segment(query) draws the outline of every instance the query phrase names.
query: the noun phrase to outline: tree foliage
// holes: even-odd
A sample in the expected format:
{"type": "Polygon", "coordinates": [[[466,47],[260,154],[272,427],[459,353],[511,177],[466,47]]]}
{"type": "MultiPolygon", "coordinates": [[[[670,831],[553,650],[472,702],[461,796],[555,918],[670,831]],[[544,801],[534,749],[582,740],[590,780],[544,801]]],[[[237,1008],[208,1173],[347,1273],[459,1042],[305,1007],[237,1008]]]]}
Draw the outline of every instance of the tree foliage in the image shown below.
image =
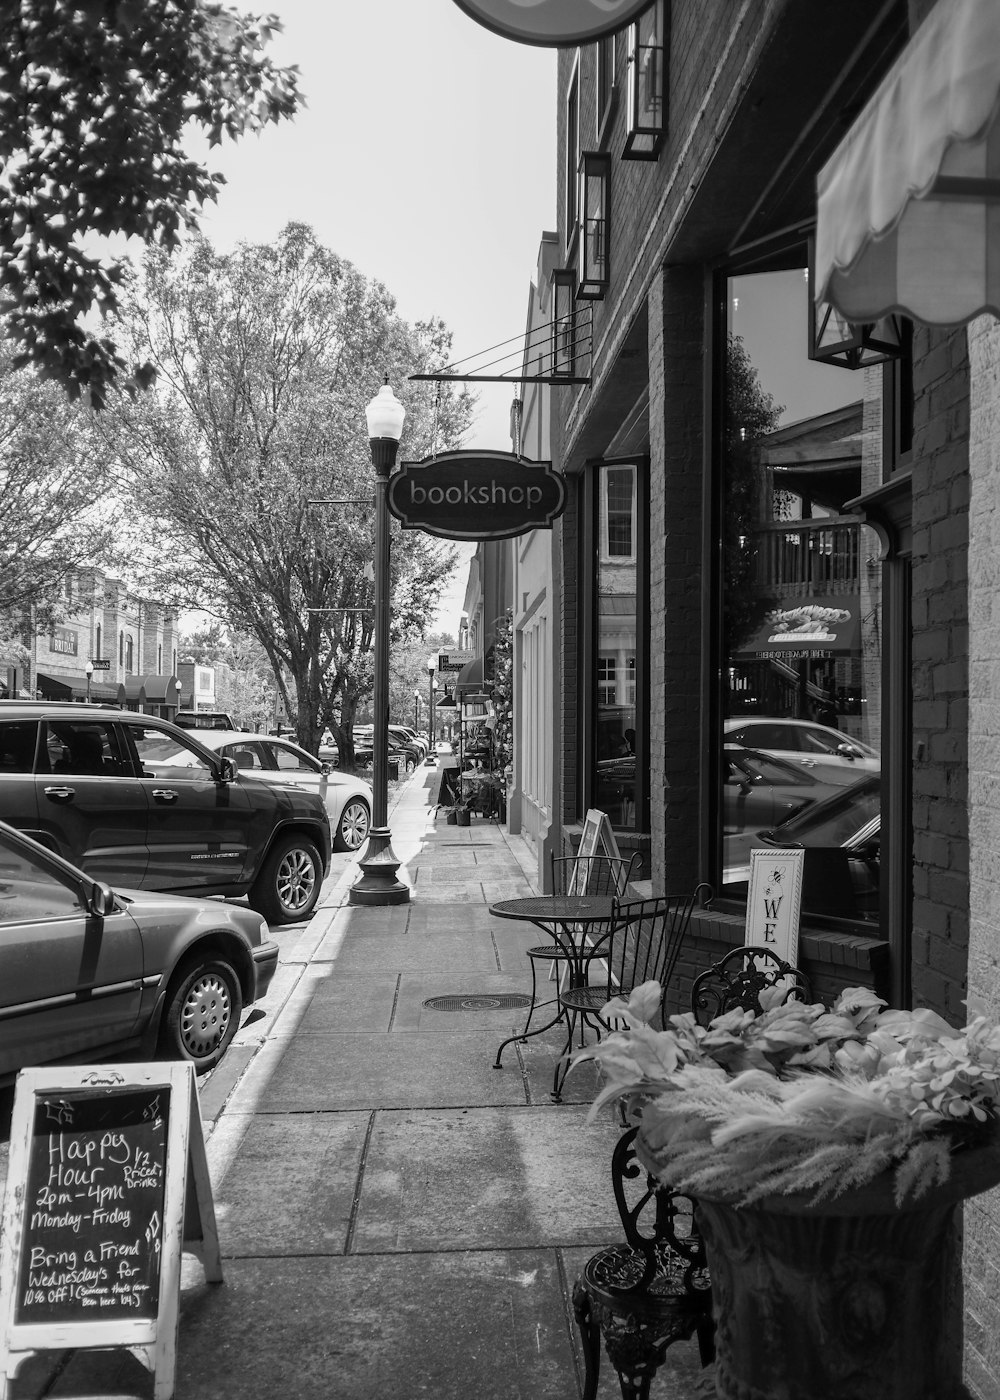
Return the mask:
{"type": "MultiPolygon", "coordinates": [[[[149,355],[159,374],[154,392],[136,401],[120,394],[114,406],[118,453],[128,469],[139,513],[154,525],[144,543],[145,585],[186,608],[202,608],[257,639],[267,656],[287,710],[298,715],[298,739],[312,751],[327,725],[337,737],[345,767],[353,761],[351,734],[357,704],[372,686],[373,474],[363,408],[387,375],[408,411],[400,455],[416,458],[458,444],[472,414],[469,394],[449,391],[436,404],[425,386],[408,383],[407,374],[445,364],[451,339],[440,321],[410,326],[399,318],[388,290],[318,244],[310,229],[293,223],[273,245],[243,246],[225,257],[201,239],[178,261],[153,252],[125,301],[134,348],[149,355]]],[[[454,551],[418,531],[403,532],[392,522],[392,641],[422,635],[453,564],[454,551]]]]}
{"type": "Polygon", "coordinates": [[[725,474],[723,531],[725,648],[729,654],[738,649],[756,624],[766,605],[753,590],[755,548],[752,525],[761,518],[759,503],[761,484],[759,440],[777,427],[783,409],[762,387],[756,370],[741,337],[731,334],[728,339],[724,409],[725,474]]]}
{"type": "Polygon", "coordinates": [[[182,660],[213,667],[216,674],[215,695],[218,708],[232,714],[238,727],[248,729],[269,728],[275,718],[275,685],[267,658],[256,639],[244,635],[229,633],[219,622],[210,622],[180,636],[179,655],[182,660]]]}
{"type": "Polygon", "coordinates": [[[246,16],[205,0],[4,0],[0,15],[0,309],[8,335],[18,344],[18,363],[32,363],[76,397],[83,393],[99,408],[111,383],[145,388],[153,371],[147,363],[128,367],[112,341],[85,328],[88,312],[115,313],[123,264],[85,251],[87,238],[122,234],[174,249],[207,199],[214,199],[224,179],[185,155],[181,142],[189,123],[203,128],[213,145],[293,114],[299,102],[295,69],[277,69],[262,51],[279,25],[273,17],[246,16]]]}
{"type": "Polygon", "coordinates": [[[120,525],[114,514],[113,487],[89,414],[69,404],[59,388],[41,381],[33,371],[12,369],[10,353],[0,345],[0,625],[16,634],[24,631],[31,608],[38,626],[56,619],[66,578],[92,564],[113,565],[115,534],[120,525]]]}

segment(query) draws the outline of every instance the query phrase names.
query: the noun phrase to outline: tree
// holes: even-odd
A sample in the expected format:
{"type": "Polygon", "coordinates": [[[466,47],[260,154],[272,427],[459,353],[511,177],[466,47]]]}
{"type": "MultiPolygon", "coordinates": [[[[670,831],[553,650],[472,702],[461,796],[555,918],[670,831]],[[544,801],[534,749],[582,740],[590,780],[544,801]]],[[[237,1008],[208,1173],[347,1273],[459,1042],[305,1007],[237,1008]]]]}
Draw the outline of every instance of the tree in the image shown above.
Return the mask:
{"type": "MultiPolygon", "coordinates": [[[[256,638],[266,654],[288,712],[297,714],[298,741],[313,752],[327,725],[338,740],[342,767],[353,765],[353,722],[359,700],[372,689],[372,467],[363,408],[387,375],[407,408],[403,453],[416,459],[458,442],[471,417],[471,395],[450,390],[434,398],[406,375],[446,363],[451,339],[440,321],[409,326],[398,317],[390,293],[318,243],[308,227],[292,224],[273,245],[243,246],[223,257],[201,239],[178,261],[153,252],[124,299],[133,347],[149,355],[159,371],[155,391],[137,401],[119,394],[113,409],[118,454],[130,476],[138,513],[150,522],[144,549],[146,585],[182,607],[203,609],[256,638]]],[[[455,551],[421,533],[392,528],[392,644],[422,634],[453,565],[455,551]]]]}
{"type": "Polygon", "coordinates": [[[123,264],[84,251],[86,238],[124,234],[170,249],[179,245],[182,226],[197,227],[197,214],[207,199],[214,199],[224,179],[185,155],[180,141],[189,123],[203,128],[213,145],[293,114],[299,102],[295,69],[278,69],[261,52],[279,26],[273,17],[245,16],[207,0],[4,0],[0,20],[0,310],[9,336],[19,345],[17,364],[30,363],[61,383],[73,399],[83,394],[99,408],[113,382],[134,390],[148,385],[152,371],[147,363],[128,368],[111,339],[96,336],[83,324],[94,307],[105,317],[116,312],[123,264]]]}
{"type": "Polygon", "coordinates": [[[723,533],[724,609],[725,644],[727,655],[737,651],[765,611],[768,602],[756,595],[753,587],[755,548],[752,526],[759,517],[756,507],[761,486],[759,439],[776,428],[783,410],[763,388],[741,337],[731,334],[728,339],[724,415],[725,468],[723,533]]]}
{"type": "Polygon", "coordinates": [[[53,623],[60,613],[66,579],[93,564],[112,565],[118,521],[114,511],[113,484],[90,414],[70,405],[59,388],[42,382],[34,371],[12,369],[10,352],[0,344],[0,625],[19,634],[35,627],[53,623]]]}
{"type": "Polygon", "coordinates": [[[255,638],[227,632],[217,621],[182,635],[179,642],[179,654],[182,659],[213,667],[216,671],[216,698],[219,708],[233,715],[239,728],[255,729],[268,726],[274,715],[275,688],[267,658],[255,638]]]}

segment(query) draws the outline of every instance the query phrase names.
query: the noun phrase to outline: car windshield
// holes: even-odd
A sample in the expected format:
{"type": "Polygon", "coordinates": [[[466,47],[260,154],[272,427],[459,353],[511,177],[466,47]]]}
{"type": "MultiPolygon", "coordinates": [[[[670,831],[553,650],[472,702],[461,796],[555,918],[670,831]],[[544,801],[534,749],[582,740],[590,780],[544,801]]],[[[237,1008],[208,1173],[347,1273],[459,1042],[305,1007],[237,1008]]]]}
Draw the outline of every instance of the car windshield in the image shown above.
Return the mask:
{"type": "Polygon", "coordinates": [[[788,842],[812,846],[833,847],[849,843],[866,823],[880,813],[880,783],[878,778],[869,777],[849,786],[780,824],[775,830],[775,835],[788,842]]]}

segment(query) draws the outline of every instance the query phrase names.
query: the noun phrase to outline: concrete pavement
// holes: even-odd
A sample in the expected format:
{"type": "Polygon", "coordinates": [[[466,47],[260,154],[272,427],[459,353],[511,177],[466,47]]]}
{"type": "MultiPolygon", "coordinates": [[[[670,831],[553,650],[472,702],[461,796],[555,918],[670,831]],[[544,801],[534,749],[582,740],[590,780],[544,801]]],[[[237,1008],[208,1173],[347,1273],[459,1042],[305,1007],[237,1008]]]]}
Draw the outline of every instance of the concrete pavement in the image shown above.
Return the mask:
{"type": "MultiPolygon", "coordinates": [[[[562,1105],[550,1102],[549,1087],[559,1040],[548,1035],[508,1049],[502,1071],[492,1068],[498,1042],[523,1025],[524,1010],[489,1006],[501,994],[525,993],[531,987],[524,948],[538,940],[537,930],[488,916],[491,900],[532,893],[533,855],[495,823],[475,817],[469,829],[449,825],[430,808],[435,772],[422,767],[402,789],[390,814],[393,844],[414,894],[410,905],[379,909],[346,905],[356,865],[328,890],[309,924],[278,930],[281,964],[267,999],[249,1013],[224,1062],[199,1091],[226,1281],[207,1286],[195,1259],[184,1258],[176,1400],[410,1400],[578,1400],[582,1371],[570,1300],[573,1281],[591,1252],[622,1237],[608,1174],[618,1129],[611,1111],[585,1122],[597,1081],[591,1065],[569,1076],[562,1105]],[[427,1004],[439,996],[472,1001],[465,1010],[441,1010],[427,1004]]],[[[128,1354],[79,1354],[34,1360],[23,1368],[13,1393],[19,1399],[150,1396],[149,1377],[128,1354]]],[[[673,1347],[653,1394],[683,1400],[715,1394],[693,1342],[673,1347]]],[[[599,1400],[619,1396],[617,1378],[604,1358],[599,1400]]]]}

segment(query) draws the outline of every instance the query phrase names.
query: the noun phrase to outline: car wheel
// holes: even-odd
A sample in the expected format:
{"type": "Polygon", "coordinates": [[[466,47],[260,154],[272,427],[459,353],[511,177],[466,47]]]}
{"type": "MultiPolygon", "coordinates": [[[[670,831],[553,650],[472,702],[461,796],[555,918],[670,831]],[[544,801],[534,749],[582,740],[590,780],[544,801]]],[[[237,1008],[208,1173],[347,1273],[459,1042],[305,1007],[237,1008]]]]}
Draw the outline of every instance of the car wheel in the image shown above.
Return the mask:
{"type": "Polygon", "coordinates": [[[230,963],[216,954],[184,963],[177,971],[168,991],[160,1045],[161,1053],[170,1058],[186,1060],[194,1064],[197,1073],[204,1073],[218,1063],[236,1032],[243,1009],[242,991],[238,975],[230,963]]]}
{"type": "Polygon", "coordinates": [[[318,900],[322,881],[322,864],[316,847],[307,838],[289,837],[276,844],[264,862],[250,893],[250,903],[270,924],[283,924],[305,920],[312,914],[318,900]]]}
{"type": "Polygon", "coordinates": [[[411,756],[407,756],[405,762],[405,771],[406,775],[411,775],[415,769],[415,761],[411,756]]]}
{"type": "Polygon", "coordinates": [[[368,835],[371,817],[368,805],[363,799],[355,797],[348,800],[341,815],[334,841],[335,848],[340,851],[356,851],[363,845],[368,835]]]}

